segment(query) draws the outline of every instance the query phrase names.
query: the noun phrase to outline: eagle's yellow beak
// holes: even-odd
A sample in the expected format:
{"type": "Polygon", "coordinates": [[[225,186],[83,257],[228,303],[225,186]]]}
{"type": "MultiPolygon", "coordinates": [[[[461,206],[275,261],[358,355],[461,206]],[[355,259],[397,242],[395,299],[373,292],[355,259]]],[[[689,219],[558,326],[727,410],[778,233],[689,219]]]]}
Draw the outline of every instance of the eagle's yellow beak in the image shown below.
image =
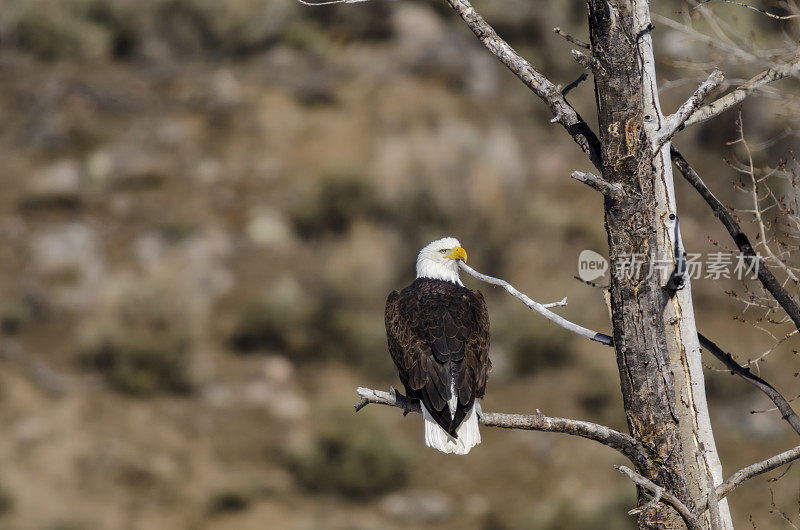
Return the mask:
{"type": "Polygon", "coordinates": [[[456,260],[461,260],[467,263],[467,253],[465,249],[461,247],[454,247],[451,252],[445,255],[445,257],[456,260]]]}

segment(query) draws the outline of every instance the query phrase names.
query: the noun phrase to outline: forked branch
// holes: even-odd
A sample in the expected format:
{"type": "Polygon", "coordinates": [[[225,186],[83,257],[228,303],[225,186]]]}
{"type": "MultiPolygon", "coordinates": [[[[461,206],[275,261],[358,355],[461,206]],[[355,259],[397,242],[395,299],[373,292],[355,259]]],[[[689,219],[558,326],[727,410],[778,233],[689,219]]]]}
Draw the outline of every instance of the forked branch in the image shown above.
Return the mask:
{"type": "Polygon", "coordinates": [[[684,127],[704,122],[737,105],[755,91],[771,83],[800,73],[800,56],[790,63],[769,69],[755,76],[742,85],[726,95],[694,111],[692,115],[685,121],[684,127]]]}
{"type": "Polygon", "coordinates": [[[715,69],[709,76],[697,89],[690,98],[685,101],[674,114],[666,117],[654,140],[654,152],[658,152],[665,143],[671,139],[674,134],[684,126],[684,124],[701,105],[711,92],[719,86],[724,78],[724,74],[719,69],[715,69]]]}
{"type": "MultiPolygon", "coordinates": [[[[694,530],[703,530],[703,526],[700,523],[697,518],[685,504],[673,494],[625,466],[616,466],[615,464],[614,468],[621,472],[634,482],[638,486],[652,493],[654,496],[649,504],[656,504],[658,500],[662,499],[672,506],[681,516],[689,529],[694,530]]],[[[628,512],[632,514],[637,513],[647,506],[628,512]]]]}

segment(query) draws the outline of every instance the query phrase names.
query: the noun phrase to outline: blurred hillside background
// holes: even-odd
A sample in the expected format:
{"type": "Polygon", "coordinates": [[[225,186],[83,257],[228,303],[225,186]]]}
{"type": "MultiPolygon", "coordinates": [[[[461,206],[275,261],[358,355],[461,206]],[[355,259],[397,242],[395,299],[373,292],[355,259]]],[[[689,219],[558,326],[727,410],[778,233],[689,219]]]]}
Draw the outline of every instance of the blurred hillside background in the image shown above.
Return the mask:
{"type": "MultiPolygon", "coordinates": [[[[620,455],[593,443],[550,434],[483,429],[484,441],[466,458],[442,455],[423,447],[421,419],[374,405],[354,416],[355,387],[399,385],[386,349],[383,315],[386,294],[412,280],[417,249],[441,235],[458,236],[477,270],[503,277],[539,301],[570,300],[562,315],[606,332],[610,325],[601,293],[572,279],[581,249],[607,254],[600,196],[568,177],[589,163],[536,98],[488,54],[444,3],[405,0],[310,8],[285,0],[1,0],[0,10],[0,177],[0,528],[46,530],[141,529],[327,529],[458,528],[534,530],[632,528],[633,486],[612,470],[620,455]]],[[[484,410],[579,417],[626,429],[613,352],[553,327],[501,292],[471,280],[466,283],[486,293],[491,317],[493,363],[484,410]]],[[[795,53],[798,26],[732,6],[712,5],[728,31],[742,38],[744,55],[732,53],[699,10],[690,18],[680,1],[653,3],[664,17],[693,24],[714,39],[698,40],[656,20],[654,35],[665,111],[674,109],[717,64],[734,84],[795,53]]],[[[496,29],[555,82],[567,85],[582,72],[553,26],[588,40],[583,1],[480,0],[475,5],[496,29]]],[[[796,444],[796,438],[776,413],[750,414],[770,404],[762,395],[725,372],[707,372],[712,419],[726,473],[796,444]]],[[[792,79],[744,105],[745,130],[760,165],[775,165],[796,142],[798,84],[792,79]]],[[[678,135],[677,144],[725,203],[747,208],[749,198],[731,187],[734,173],[722,160],[734,157],[735,110],[678,135]]],[[[748,360],[775,342],[750,324],[734,320],[744,307],[725,293],[739,283],[695,281],[696,316],[703,333],[748,360]]],[[[780,528],[769,498],[797,521],[798,469],[792,469],[778,482],[754,481],[729,497],[739,527],[780,528]]],[[[695,192],[676,179],[684,238],[691,252],[712,252],[729,240],[695,192]]],[[[772,352],[761,371],[790,398],[800,393],[796,336],[772,352]]],[[[593,124],[591,78],[568,97],[593,124]]]]}

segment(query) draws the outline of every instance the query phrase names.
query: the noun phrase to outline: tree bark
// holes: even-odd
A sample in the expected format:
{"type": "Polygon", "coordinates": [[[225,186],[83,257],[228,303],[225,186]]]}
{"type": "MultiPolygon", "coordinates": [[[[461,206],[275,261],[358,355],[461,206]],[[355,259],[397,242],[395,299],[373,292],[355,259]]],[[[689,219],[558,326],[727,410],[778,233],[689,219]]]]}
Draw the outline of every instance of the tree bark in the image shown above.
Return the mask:
{"type": "MultiPolygon", "coordinates": [[[[684,288],[676,292],[666,287],[672,268],[658,265],[674,262],[675,240],[678,235],[668,142],[655,154],[652,149],[659,127],[666,121],[659,107],[652,47],[649,8],[646,0],[589,0],[589,23],[592,54],[602,67],[595,70],[595,85],[602,155],[603,177],[608,182],[622,186],[622,196],[605,196],[605,218],[611,264],[612,323],[626,416],[631,434],[651,450],[655,468],[639,470],[644,476],[671,492],[692,510],[705,492],[723,480],[708,416],[699,347],[687,278],[684,288]]],[[[640,528],[686,528],[682,518],[672,507],[660,502],[655,508],[644,510],[638,520],[640,528]]],[[[733,528],[726,503],[722,501],[704,516],[703,524],[712,528],[733,528]]],[[[644,491],[640,489],[640,503],[646,502],[644,491]]]]}

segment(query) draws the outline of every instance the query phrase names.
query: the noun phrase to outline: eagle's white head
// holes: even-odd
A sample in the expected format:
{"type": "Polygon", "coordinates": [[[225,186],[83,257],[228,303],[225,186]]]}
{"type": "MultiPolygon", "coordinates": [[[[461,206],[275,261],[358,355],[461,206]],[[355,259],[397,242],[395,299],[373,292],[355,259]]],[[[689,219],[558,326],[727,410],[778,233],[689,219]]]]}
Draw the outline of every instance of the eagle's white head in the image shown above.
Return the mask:
{"type": "Polygon", "coordinates": [[[467,261],[467,254],[456,238],[446,237],[427,244],[419,253],[416,264],[417,278],[425,278],[442,280],[452,282],[463,286],[459,276],[458,260],[467,261]]]}

